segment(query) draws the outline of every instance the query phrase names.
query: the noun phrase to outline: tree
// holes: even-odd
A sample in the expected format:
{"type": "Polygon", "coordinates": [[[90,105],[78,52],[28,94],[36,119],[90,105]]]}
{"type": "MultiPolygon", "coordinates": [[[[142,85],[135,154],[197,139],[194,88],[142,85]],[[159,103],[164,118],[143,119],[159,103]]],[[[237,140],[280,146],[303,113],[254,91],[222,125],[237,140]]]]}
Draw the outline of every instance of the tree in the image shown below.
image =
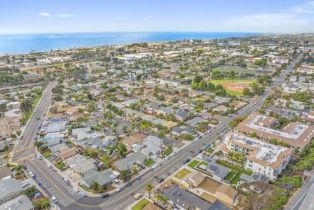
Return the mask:
{"type": "Polygon", "coordinates": [[[120,176],[123,181],[126,182],[130,180],[131,176],[130,170],[124,170],[120,171],[120,176]]]}
{"type": "Polygon", "coordinates": [[[152,184],[150,183],[148,183],[145,187],[145,189],[148,193],[150,199],[151,196],[151,192],[153,189],[154,188],[152,184]]]}
{"type": "Polygon", "coordinates": [[[30,113],[32,110],[32,101],[29,99],[24,99],[21,103],[20,108],[22,112],[26,114],[26,113],[30,113]]]}
{"type": "Polygon", "coordinates": [[[124,158],[125,157],[127,153],[127,149],[125,145],[123,143],[119,143],[116,148],[117,152],[118,152],[119,156],[124,158]]]}
{"type": "Polygon", "coordinates": [[[244,88],[243,91],[243,95],[248,96],[252,95],[251,94],[250,89],[248,88],[244,88]]]}
{"type": "Polygon", "coordinates": [[[50,205],[50,200],[47,198],[40,198],[33,201],[33,202],[35,209],[47,209],[50,205]]]}
{"type": "Polygon", "coordinates": [[[192,83],[200,83],[202,81],[202,77],[200,75],[196,75],[196,77],[195,75],[192,81],[192,83]]]}
{"type": "Polygon", "coordinates": [[[267,59],[259,59],[255,61],[255,65],[262,67],[266,66],[267,64],[267,59]]]}

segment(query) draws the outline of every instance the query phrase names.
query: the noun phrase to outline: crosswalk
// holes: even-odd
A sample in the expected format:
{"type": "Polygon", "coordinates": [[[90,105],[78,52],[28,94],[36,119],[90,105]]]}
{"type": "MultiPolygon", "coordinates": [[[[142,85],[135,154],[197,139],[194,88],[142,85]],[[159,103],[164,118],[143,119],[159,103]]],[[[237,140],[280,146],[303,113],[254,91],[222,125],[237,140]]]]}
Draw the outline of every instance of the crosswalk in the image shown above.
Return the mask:
{"type": "Polygon", "coordinates": [[[13,150],[14,154],[22,152],[26,150],[30,150],[30,149],[34,148],[34,145],[33,145],[26,147],[14,150],[14,152],[13,150]]]}
{"type": "Polygon", "coordinates": [[[28,159],[35,157],[35,154],[30,154],[30,155],[22,157],[14,161],[18,163],[21,162],[22,162],[28,159]]]}

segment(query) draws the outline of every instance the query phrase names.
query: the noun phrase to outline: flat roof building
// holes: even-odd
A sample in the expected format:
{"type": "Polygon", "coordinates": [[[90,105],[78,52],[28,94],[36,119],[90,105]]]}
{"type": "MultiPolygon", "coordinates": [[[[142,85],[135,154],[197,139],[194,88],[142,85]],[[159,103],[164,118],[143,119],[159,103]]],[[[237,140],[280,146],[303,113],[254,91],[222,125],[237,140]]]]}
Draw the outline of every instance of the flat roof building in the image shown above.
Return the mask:
{"type": "Polygon", "coordinates": [[[269,123],[264,122],[267,116],[265,116],[257,113],[253,113],[250,115],[235,128],[236,130],[250,135],[254,134],[258,137],[264,140],[271,140],[276,139],[277,141],[285,143],[290,146],[294,148],[298,147],[303,148],[309,143],[314,136],[314,127],[294,122],[290,123],[282,129],[278,130],[268,127],[269,123]]]}

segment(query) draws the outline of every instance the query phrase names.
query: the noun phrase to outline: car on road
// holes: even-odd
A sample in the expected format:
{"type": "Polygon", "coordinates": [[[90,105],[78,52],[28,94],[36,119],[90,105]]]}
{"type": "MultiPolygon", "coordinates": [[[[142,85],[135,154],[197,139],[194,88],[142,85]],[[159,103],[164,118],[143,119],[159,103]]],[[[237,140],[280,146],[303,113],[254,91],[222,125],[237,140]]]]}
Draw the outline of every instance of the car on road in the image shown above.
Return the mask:
{"type": "Polygon", "coordinates": [[[190,158],[188,158],[184,160],[183,159],[182,164],[185,164],[189,162],[190,160],[190,158]]]}
{"type": "Polygon", "coordinates": [[[157,181],[158,183],[162,183],[164,180],[164,178],[158,178],[157,181]]]}
{"type": "Polygon", "coordinates": [[[76,188],[73,188],[74,193],[75,192],[79,192],[80,191],[76,188]]]}
{"type": "Polygon", "coordinates": [[[54,196],[52,196],[51,199],[53,203],[57,203],[58,202],[56,197],[54,196]]]}
{"type": "Polygon", "coordinates": [[[25,183],[20,187],[24,188],[28,187],[30,184],[29,183],[25,183]]]}
{"type": "Polygon", "coordinates": [[[86,194],[83,192],[79,192],[79,193],[82,197],[86,197],[86,194]]]}
{"type": "Polygon", "coordinates": [[[102,198],[106,198],[110,196],[108,193],[105,193],[100,196],[102,198]]]}
{"type": "Polygon", "coordinates": [[[152,165],[152,169],[156,168],[158,165],[157,163],[156,163],[152,165]]]}
{"type": "Polygon", "coordinates": [[[134,196],[135,199],[137,200],[141,198],[142,197],[144,196],[140,193],[136,193],[134,196]]]}
{"type": "Polygon", "coordinates": [[[43,159],[42,156],[38,154],[37,157],[38,159],[42,160],[43,159]]]}

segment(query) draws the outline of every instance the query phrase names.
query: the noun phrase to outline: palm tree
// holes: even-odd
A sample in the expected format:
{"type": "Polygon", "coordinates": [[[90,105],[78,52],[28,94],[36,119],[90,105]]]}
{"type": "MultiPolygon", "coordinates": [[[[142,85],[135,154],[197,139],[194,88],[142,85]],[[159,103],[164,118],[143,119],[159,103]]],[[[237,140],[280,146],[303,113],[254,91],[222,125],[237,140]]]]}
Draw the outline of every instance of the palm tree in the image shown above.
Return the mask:
{"type": "Polygon", "coordinates": [[[150,183],[148,183],[145,187],[145,188],[148,193],[150,199],[151,196],[151,192],[153,189],[154,188],[152,184],[150,183]]]}

